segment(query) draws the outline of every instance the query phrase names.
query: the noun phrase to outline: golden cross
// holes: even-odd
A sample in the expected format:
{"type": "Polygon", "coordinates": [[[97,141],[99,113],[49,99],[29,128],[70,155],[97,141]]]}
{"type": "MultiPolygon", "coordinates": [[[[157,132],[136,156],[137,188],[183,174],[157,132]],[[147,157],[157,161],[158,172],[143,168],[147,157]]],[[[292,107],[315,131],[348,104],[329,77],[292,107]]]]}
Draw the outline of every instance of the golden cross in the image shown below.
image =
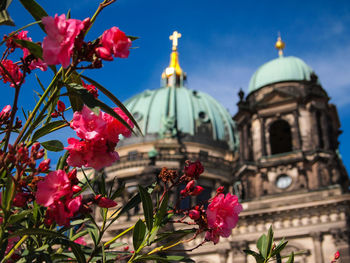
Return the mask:
{"type": "Polygon", "coordinates": [[[171,39],[173,43],[172,50],[175,51],[177,50],[178,43],[178,39],[181,38],[181,33],[179,33],[176,31],[174,31],[172,35],[169,37],[170,41],[171,39]]]}

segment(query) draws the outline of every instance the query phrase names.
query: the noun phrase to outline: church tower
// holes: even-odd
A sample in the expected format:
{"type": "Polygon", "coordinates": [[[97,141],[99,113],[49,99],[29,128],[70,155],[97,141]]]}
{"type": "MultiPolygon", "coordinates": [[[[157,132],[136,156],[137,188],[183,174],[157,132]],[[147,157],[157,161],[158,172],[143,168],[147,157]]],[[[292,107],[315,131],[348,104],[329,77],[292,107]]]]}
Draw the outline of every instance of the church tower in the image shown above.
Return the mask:
{"type": "Polygon", "coordinates": [[[335,253],[330,248],[340,250],[344,262],[350,262],[349,239],[349,180],[338,150],[338,137],[341,132],[336,107],[329,103],[330,99],[313,70],[302,60],[296,57],[284,56],[283,51],[285,45],[279,36],[276,46],[279,52],[279,57],[264,64],[255,72],[250,81],[248,94],[245,98],[242,90],[239,94],[238,111],[234,118],[239,134],[240,145],[239,150],[239,159],[234,174],[235,185],[243,201],[246,201],[246,226],[255,225],[254,230],[244,230],[245,235],[264,229],[273,222],[276,232],[290,240],[291,247],[295,239],[295,249],[307,251],[299,257],[300,262],[328,262],[328,255],[335,253]],[[256,217],[253,224],[252,216],[256,217]]]}

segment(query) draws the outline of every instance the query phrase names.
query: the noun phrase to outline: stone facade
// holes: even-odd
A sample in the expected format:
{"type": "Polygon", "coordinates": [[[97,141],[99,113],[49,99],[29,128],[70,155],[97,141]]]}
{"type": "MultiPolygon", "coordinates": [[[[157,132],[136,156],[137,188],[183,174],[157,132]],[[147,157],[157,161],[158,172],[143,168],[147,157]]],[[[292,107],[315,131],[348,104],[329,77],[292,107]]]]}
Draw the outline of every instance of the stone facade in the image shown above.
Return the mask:
{"type": "MultiPolygon", "coordinates": [[[[216,245],[207,244],[189,253],[196,262],[245,263],[254,262],[252,257],[246,257],[242,250],[246,248],[256,249],[255,244],[259,236],[273,226],[277,240],[285,237],[289,242],[286,250],[299,252],[294,261],[300,263],[326,263],[330,261],[335,251],[340,250],[341,262],[350,262],[349,227],[350,208],[349,179],[338,152],[340,128],[339,120],[335,106],[329,103],[329,98],[326,92],[317,81],[317,76],[313,75],[310,81],[293,81],[277,83],[265,86],[251,93],[245,98],[241,91],[237,112],[233,118],[236,123],[240,142],[238,151],[229,150],[222,142],[214,143],[204,137],[186,136],[179,131],[167,136],[160,137],[156,134],[148,134],[144,137],[125,139],[118,150],[121,160],[104,170],[108,179],[112,180],[115,176],[126,183],[127,192],[124,197],[126,201],[137,189],[137,184],[146,185],[156,180],[157,175],[163,166],[181,171],[186,159],[194,160],[200,159],[206,169],[199,182],[205,189],[203,198],[209,198],[218,186],[222,185],[241,199],[244,209],[240,216],[240,221],[230,238],[222,240],[216,245]]],[[[111,236],[134,223],[140,211],[138,207],[126,217],[120,219],[110,232],[111,236]]],[[[198,239],[185,245],[186,250],[195,247],[202,240],[198,239]]],[[[131,244],[131,237],[125,237],[125,241],[131,244]]],[[[173,198],[179,191],[174,191],[173,198]]]]}

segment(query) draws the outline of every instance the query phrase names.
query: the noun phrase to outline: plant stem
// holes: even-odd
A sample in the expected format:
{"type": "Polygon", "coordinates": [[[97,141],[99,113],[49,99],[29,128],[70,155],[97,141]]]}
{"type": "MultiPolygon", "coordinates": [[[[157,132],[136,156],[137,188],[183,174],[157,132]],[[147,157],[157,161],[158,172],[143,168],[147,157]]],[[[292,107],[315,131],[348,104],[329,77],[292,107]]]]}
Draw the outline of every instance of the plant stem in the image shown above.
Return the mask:
{"type": "Polygon", "coordinates": [[[24,235],[16,244],[11,250],[3,259],[1,262],[1,263],[5,262],[9,259],[10,259],[12,255],[22,244],[28,237],[28,235],[24,235]]]}

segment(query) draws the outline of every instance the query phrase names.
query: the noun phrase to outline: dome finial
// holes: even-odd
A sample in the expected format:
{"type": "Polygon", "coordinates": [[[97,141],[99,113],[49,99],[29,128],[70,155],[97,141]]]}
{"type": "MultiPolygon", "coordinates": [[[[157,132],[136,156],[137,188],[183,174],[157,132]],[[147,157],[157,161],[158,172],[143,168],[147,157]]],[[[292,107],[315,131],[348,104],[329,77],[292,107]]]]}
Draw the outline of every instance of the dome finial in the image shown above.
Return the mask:
{"type": "Polygon", "coordinates": [[[177,51],[178,41],[179,38],[181,38],[181,33],[179,33],[176,31],[174,31],[172,35],[168,38],[171,40],[172,40],[173,44],[172,49],[173,51],[177,51]]]}
{"type": "Polygon", "coordinates": [[[282,40],[280,34],[280,32],[278,32],[278,38],[276,43],[275,44],[275,48],[278,49],[278,53],[281,58],[283,55],[283,49],[285,48],[285,44],[282,40]]]}

